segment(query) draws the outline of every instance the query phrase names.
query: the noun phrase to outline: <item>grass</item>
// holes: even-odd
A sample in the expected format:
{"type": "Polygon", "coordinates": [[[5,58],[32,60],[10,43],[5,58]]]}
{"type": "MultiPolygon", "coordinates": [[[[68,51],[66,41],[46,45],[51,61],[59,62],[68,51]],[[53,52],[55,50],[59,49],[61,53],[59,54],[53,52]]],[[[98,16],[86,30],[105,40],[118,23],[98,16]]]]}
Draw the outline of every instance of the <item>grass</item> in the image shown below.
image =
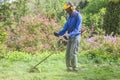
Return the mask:
{"type": "Polygon", "coordinates": [[[111,64],[111,65],[105,62],[98,64],[94,63],[94,61],[93,60],[89,60],[88,58],[84,56],[79,54],[79,72],[68,72],[66,71],[65,58],[65,53],[55,54],[50,57],[44,62],[37,67],[38,68],[40,72],[30,73],[28,72],[30,68],[36,64],[38,62],[48,55],[48,52],[43,53],[45,54],[40,54],[32,55],[24,53],[18,52],[14,52],[14,53],[7,55],[6,58],[0,59],[0,80],[120,80],[120,66],[115,63],[111,64]]]}

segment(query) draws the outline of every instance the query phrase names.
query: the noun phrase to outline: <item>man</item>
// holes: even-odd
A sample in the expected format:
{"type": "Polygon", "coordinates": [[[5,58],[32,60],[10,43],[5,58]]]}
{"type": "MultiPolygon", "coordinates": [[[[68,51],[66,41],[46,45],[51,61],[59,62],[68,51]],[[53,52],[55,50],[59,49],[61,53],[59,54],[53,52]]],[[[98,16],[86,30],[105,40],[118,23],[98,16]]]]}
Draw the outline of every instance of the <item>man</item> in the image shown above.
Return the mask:
{"type": "Polygon", "coordinates": [[[63,29],[58,32],[54,32],[54,35],[58,37],[64,35],[67,31],[68,35],[68,40],[66,52],[66,62],[67,70],[70,71],[75,70],[73,71],[78,71],[78,61],[77,56],[78,52],[78,48],[81,36],[81,32],[82,18],[81,14],[76,11],[72,3],[70,2],[69,2],[65,5],[64,6],[64,10],[66,10],[66,11],[69,15],[69,16],[63,28],[63,29]]]}

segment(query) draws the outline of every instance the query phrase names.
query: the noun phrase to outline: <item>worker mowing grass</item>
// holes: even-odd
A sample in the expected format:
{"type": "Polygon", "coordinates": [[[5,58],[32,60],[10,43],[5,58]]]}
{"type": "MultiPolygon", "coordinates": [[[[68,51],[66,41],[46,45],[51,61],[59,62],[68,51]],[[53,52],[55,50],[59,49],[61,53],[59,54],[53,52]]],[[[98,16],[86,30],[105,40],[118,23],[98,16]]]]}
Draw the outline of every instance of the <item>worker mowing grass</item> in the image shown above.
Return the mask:
{"type": "Polygon", "coordinates": [[[70,2],[68,2],[65,6],[64,4],[64,9],[69,15],[69,16],[65,24],[64,23],[64,27],[58,32],[54,32],[54,35],[57,37],[62,36],[66,33],[69,35],[65,36],[63,36],[67,39],[68,39],[66,51],[66,63],[67,71],[76,71],[77,73],[78,69],[78,57],[77,59],[78,49],[81,37],[81,31],[82,21],[82,17],[80,13],[76,11],[74,5],[70,2]]]}

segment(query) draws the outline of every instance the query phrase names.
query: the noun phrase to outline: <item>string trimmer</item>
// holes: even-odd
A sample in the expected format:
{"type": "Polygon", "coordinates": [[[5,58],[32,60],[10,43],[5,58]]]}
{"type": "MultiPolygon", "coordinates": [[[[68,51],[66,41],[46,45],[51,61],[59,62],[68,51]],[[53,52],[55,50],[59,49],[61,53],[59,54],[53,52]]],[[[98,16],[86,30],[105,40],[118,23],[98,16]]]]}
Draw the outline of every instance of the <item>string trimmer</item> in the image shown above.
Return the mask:
{"type": "Polygon", "coordinates": [[[39,69],[36,67],[43,62],[52,55],[54,54],[52,53],[50,54],[38,63],[29,70],[29,72],[39,72],[39,69]]]}
{"type": "MultiPolygon", "coordinates": [[[[31,68],[30,68],[29,72],[40,72],[38,68],[36,67],[46,60],[52,55],[55,54],[53,53],[56,52],[62,47],[64,46],[60,46],[56,49],[55,50],[55,51],[53,52],[47,56],[42,60],[36,64],[36,65],[31,68]]],[[[65,43],[64,39],[59,39],[58,44],[60,44],[60,45],[65,43]]]]}

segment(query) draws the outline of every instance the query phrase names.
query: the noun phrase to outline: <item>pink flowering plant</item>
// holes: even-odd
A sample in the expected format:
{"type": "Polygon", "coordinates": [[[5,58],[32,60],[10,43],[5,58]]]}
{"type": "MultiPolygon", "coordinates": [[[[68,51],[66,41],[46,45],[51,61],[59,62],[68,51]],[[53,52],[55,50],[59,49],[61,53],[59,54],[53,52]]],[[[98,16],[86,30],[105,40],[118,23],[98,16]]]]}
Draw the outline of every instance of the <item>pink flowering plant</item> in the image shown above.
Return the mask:
{"type": "MultiPolygon", "coordinates": [[[[110,35],[102,36],[104,35],[95,35],[91,37],[86,39],[84,42],[85,43],[81,45],[82,49],[83,50],[87,50],[88,51],[87,55],[91,56],[93,59],[93,57],[97,57],[97,56],[101,57],[105,59],[110,58],[116,60],[116,59],[120,59],[120,37],[118,37],[110,35]]],[[[81,44],[83,42],[82,40],[81,44]]]]}
{"type": "Polygon", "coordinates": [[[16,27],[13,29],[9,28],[8,27],[7,32],[9,35],[7,39],[7,40],[6,44],[8,49],[13,50],[22,51],[32,53],[38,53],[44,50],[49,50],[53,48],[53,44],[57,39],[53,34],[54,30],[57,30],[58,29],[60,25],[56,23],[54,19],[50,19],[50,21],[46,16],[39,14],[33,17],[34,16],[27,16],[21,17],[21,21],[22,21],[20,24],[18,23],[15,24],[16,27]]]}

